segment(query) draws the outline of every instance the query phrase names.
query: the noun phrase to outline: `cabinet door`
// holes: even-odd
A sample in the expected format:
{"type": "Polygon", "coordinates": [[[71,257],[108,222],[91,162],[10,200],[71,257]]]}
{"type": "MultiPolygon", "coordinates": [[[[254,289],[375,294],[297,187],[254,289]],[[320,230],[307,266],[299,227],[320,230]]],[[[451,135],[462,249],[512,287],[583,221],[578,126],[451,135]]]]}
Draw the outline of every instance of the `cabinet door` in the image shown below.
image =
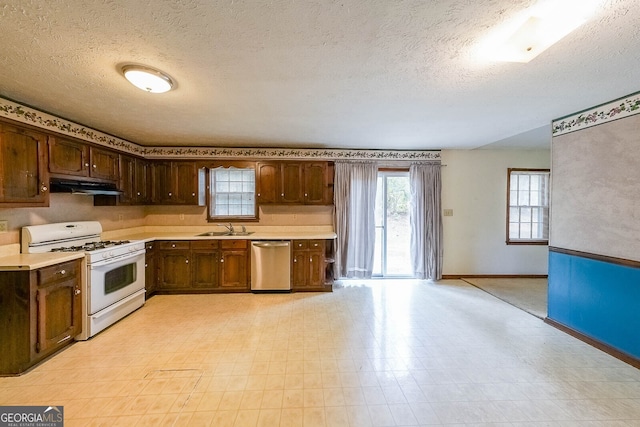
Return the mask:
{"type": "Polygon", "coordinates": [[[170,162],[155,162],[152,166],[152,202],[156,204],[168,204],[172,203],[172,199],[174,196],[171,181],[171,166],[170,162]]]}
{"type": "Polygon", "coordinates": [[[136,200],[135,189],[135,159],[132,157],[121,155],[119,157],[119,182],[118,186],[119,190],[123,191],[123,194],[119,196],[119,204],[135,204],[136,200]]]}
{"type": "Polygon", "coordinates": [[[118,181],[118,166],[119,158],[118,153],[112,151],[90,146],[90,176],[94,178],[112,181],[118,181]]]}
{"type": "Polygon", "coordinates": [[[89,177],[89,147],[85,144],[60,138],[50,136],[48,139],[49,159],[49,173],[89,177]]]}
{"type": "Polygon", "coordinates": [[[148,204],[151,200],[151,191],[150,187],[151,181],[151,168],[150,164],[147,160],[136,158],[135,161],[135,177],[134,192],[136,204],[148,204]]]}
{"type": "Polygon", "coordinates": [[[303,190],[304,184],[303,176],[304,172],[304,167],[302,163],[285,162],[281,164],[280,173],[280,202],[287,204],[304,204],[304,194],[303,190]]]}
{"type": "Polygon", "coordinates": [[[190,251],[186,250],[174,249],[176,250],[161,250],[159,260],[160,279],[158,285],[158,290],[170,290],[190,288],[191,282],[190,251]]]}
{"type": "Polygon", "coordinates": [[[307,286],[307,278],[309,274],[308,270],[309,264],[307,259],[309,251],[303,250],[293,251],[292,252],[291,279],[292,289],[303,288],[307,286]]]}
{"type": "Polygon", "coordinates": [[[324,255],[323,251],[311,251],[311,249],[308,253],[308,260],[309,266],[308,270],[309,274],[307,283],[310,288],[321,288],[324,284],[325,271],[324,260],[324,255]]]}
{"type": "Polygon", "coordinates": [[[274,204],[278,202],[279,198],[279,164],[274,162],[263,163],[262,161],[256,164],[256,198],[257,204],[274,204]]]}
{"type": "Polygon", "coordinates": [[[150,242],[145,245],[146,254],[145,252],[145,284],[146,296],[147,298],[153,295],[156,290],[157,274],[157,255],[156,250],[153,242],[150,242]]]}
{"type": "Polygon", "coordinates": [[[326,192],[327,184],[326,186],[327,178],[327,162],[314,162],[312,163],[305,164],[304,173],[304,200],[305,204],[326,204],[327,202],[326,192]]]}
{"type": "Polygon", "coordinates": [[[3,124],[0,129],[0,203],[10,203],[18,206],[22,204],[26,206],[48,206],[49,199],[48,192],[48,174],[46,170],[45,136],[38,133],[3,124]]]}
{"type": "Polygon", "coordinates": [[[219,266],[219,255],[217,250],[193,250],[192,253],[192,285],[194,289],[213,289],[218,287],[219,266]]]}
{"type": "Polygon", "coordinates": [[[38,287],[36,296],[37,306],[37,330],[36,353],[43,354],[52,351],[72,341],[74,337],[81,331],[82,313],[81,293],[78,277],[72,277],[67,280],[55,282],[44,287],[38,287]]]}
{"type": "Polygon", "coordinates": [[[198,171],[194,162],[174,162],[172,165],[172,175],[171,173],[172,186],[175,191],[174,197],[172,199],[173,203],[181,204],[198,205],[198,171]]]}
{"type": "Polygon", "coordinates": [[[220,287],[223,289],[246,290],[248,289],[249,282],[248,277],[248,255],[246,250],[220,250],[220,287]]]}

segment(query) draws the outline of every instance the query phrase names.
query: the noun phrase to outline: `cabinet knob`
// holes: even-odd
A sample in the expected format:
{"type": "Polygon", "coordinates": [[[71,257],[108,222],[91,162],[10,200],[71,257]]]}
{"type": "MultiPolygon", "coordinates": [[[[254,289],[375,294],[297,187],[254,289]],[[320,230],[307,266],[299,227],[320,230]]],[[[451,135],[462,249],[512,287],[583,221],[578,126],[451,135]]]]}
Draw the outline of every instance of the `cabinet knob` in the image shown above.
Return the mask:
{"type": "Polygon", "coordinates": [[[84,165],[85,167],[89,167],[90,166],[89,163],[85,163],[84,165]]]}
{"type": "Polygon", "coordinates": [[[138,192],[137,195],[140,196],[141,194],[142,193],[138,192]]]}
{"type": "Polygon", "coordinates": [[[294,258],[294,263],[297,263],[297,258],[294,258]]]}
{"type": "Polygon", "coordinates": [[[78,296],[76,295],[80,295],[81,291],[80,289],[75,289],[74,294],[74,295],[78,296]]]}
{"type": "Polygon", "coordinates": [[[285,194],[283,193],[281,193],[281,195],[283,198],[285,194]]]}
{"type": "Polygon", "coordinates": [[[308,195],[309,194],[305,193],[304,196],[307,197],[308,195]]]}
{"type": "Polygon", "coordinates": [[[309,258],[309,262],[311,263],[312,262],[312,258],[309,258]]]}
{"type": "Polygon", "coordinates": [[[57,272],[57,273],[61,275],[65,275],[66,274],[66,270],[63,269],[57,272]]]}
{"type": "Polygon", "coordinates": [[[185,263],[188,264],[189,262],[188,258],[187,260],[186,258],[185,263]]]}
{"type": "Polygon", "coordinates": [[[172,196],[172,192],[169,192],[168,195],[170,198],[172,196]]]}
{"type": "Polygon", "coordinates": [[[48,187],[43,183],[41,185],[41,192],[46,192],[48,191],[48,187]]]}
{"type": "Polygon", "coordinates": [[[93,164],[92,166],[95,170],[97,167],[97,165],[93,164]]]}
{"type": "Polygon", "coordinates": [[[195,197],[196,194],[194,193],[192,193],[192,197],[195,197]]]}
{"type": "Polygon", "coordinates": [[[175,248],[177,246],[174,244],[172,244],[172,248],[175,248]]]}
{"type": "Polygon", "coordinates": [[[220,262],[224,262],[224,258],[222,258],[221,257],[220,262]]]}
{"type": "Polygon", "coordinates": [[[259,192],[257,195],[257,197],[260,197],[261,196],[259,192]]]}
{"type": "Polygon", "coordinates": [[[146,262],[145,264],[145,268],[148,268],[148,264],[146,262]]]}

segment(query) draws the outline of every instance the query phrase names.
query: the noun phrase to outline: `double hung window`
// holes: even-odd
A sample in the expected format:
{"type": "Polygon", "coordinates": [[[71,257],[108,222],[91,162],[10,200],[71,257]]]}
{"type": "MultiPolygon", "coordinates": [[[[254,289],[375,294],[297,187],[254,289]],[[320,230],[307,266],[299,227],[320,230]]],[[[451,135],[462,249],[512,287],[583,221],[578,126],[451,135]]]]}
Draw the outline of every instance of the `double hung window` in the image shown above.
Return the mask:
{"type": "Polygon", "coordinates": [[[209,218],[213,220],[248,219],[256,219],[255,186],[255,168],[218,167],[209,170],[209,177],[210,181],[209,190],[209,218]]]}
{"type": "Polygon", "coordinates": [[[508,172],[507,205],[507,244],[548,244],[549,216],[549,191],[550,169],[523,169],[509,168],[508,172]]]}

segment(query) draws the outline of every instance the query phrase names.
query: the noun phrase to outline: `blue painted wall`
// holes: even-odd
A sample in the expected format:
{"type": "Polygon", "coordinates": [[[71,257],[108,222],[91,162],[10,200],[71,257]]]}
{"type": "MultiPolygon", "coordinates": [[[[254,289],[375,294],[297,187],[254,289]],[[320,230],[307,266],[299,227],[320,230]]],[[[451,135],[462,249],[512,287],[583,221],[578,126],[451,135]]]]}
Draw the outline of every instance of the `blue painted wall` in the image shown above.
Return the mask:
{"type": "Polygon", "coordinates": [[[548,317],[553,320],[636,358],[640,358],[640,269],[572,255],[550,251],[549,260],[548,317]]]}

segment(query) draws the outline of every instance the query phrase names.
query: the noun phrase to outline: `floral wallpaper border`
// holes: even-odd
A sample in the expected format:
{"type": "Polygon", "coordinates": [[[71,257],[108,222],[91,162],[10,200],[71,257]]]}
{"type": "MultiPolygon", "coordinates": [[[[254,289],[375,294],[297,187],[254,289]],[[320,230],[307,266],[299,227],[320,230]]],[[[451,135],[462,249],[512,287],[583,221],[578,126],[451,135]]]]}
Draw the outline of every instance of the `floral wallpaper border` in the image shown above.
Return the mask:
{"type": "Polygon", "coordinates": [[[147,158],[201,158],[205,157],[229,159],[243,157],[262,159],[298,159],[351,160],[440,160],[440,150],[418,150],[414,151],[396,150],[360,150],[338,149],[299,149],[277,148],[227,148],[205,147],[144,147],[137,144],[87,127],[17,103],[0,97],[0,114],[7,118],[61,134],[70,136],[120,151],[141,156],[147,158]]]}
{"type": "Polygon", "coordinates": [[[640,113],[640,92],[637,92],[618,99],[562,118],[557,119],[552,122],[552,136],[557,136],[576,131],[615,120],[631,116],[640,113]]]}

